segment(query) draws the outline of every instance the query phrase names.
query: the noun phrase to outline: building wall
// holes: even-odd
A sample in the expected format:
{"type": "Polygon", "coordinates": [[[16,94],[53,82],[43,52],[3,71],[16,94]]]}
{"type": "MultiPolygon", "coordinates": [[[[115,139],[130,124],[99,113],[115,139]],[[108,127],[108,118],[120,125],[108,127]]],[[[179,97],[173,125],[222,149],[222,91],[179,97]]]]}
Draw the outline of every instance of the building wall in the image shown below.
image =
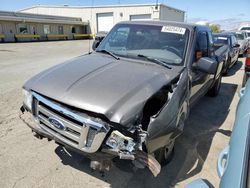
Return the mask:
{"type": "Polygon", "coordinates": [[[172,21],[184,22],[185,17],[185,13],[174,9],[169,7],[163,6],[161,6],[160,11],[160,18],[161,20],[172,21]]]}
{"type": "MultiPolygon", "coordinates": [[[[44,32],[44,25],[49,25],[50,27],[50,34],[59,34],[58,30],[58,26],[63,26],[63,34],[68,34],[69,36],[68,40],[69,39],[73,39],[72,27],[75,27],[76,29],[76,33],[78,33],[80,34],[84,32],[84,28],[85,26],[76,25],[58,24],[37,23],[33,23],[25,22],[26,23],[21,22],[7,21],[1,21],[0,19],[1,31],[0,29],[0,34],[4,34],[5,36],[4,41],[7,42],[11,42],[15,41],[15,39],[14,35],[16,34],[20,34],[19,28],[18,26],[19,24],[23,24],[27,25],[28,34],[37,34],[41,36],[40,40],[47,40],[46,35],[44,32]],[[35,28],[35,32],[32,32],[31,26],[34,26],[35,28]]],[[[24,38],[22,39],[18,39],[18,41],[37,41],[37,39],[28,38],[24,38]]],[[[59,38],[51,38],[48,40],[57,40],[61,38],[59,38]]]]}
{"type": "Polygon", "coordinates": [[[165,20],[178,21],[184,21],[184,19],[180,19],[184,16],[182,16],[183,12],[173,12],[175,11],[167,12],[170,10],[165,9],[163,14],[162,12],[162,17],[160,14],[160,7],[157,8],[159,9],[155,9],[155,5],[141,5],[137,6],[124,6],[96,7],[92,8],[88,7],[45,7],[40,6],[27,9],[23,10],[22,12],[28,13],[41,14],[54,15],[58,16],[81,17],[83,21],[89,21],[90,23],[90,27],[88,31],[90,33],[96,33],[97,31],[97,19],[96,15],[99,13],[113,13],[114,21],[113,19],[114,24],[115,24],[121,21],[126,21],[130,20],[130,15],[151,14],[152,21],[153,20],[157,20],[161,19],[161,17],[165,20]]]}
{"type": "Polygon", "coordinates": [[[5,35],[5,39],[3,40],[7,41],[12,42],[10,41],[15,41],[14,36],[15,35],[17,31],[16,30],[16,23],[14,22],[6,22],[0,21],[0,22],[2,29],[1,34],[4,34],[5,35]]]}

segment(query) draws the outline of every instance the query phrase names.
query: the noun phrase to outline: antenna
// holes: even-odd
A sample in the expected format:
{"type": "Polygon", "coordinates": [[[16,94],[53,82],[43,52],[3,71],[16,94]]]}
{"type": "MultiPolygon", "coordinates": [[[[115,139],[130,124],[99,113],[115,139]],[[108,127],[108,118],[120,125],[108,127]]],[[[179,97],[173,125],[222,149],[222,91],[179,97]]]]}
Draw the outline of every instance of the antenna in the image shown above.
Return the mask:
{"type": "MultiPolygon", "coordinates": [[[[88,21],[91,33],[92,35],[93,32],[91,26],[92,25],[89,23],[93,23],[93,19],[92,12],[94,4],[94,0],[92,0],[91,3],[91,10],[90,17],[90,21],[88,21]]],[[[91,53],[91,49],[90,44],[91,37],[93,37],[93,35],[89,37],[89,46],[88,53],[90,54],[91,53]]]]}
{"type": "Polygon", "coordinates": [[[155,9],[158,10],[158,0],[156,0],[156,2],[155,9]]]}

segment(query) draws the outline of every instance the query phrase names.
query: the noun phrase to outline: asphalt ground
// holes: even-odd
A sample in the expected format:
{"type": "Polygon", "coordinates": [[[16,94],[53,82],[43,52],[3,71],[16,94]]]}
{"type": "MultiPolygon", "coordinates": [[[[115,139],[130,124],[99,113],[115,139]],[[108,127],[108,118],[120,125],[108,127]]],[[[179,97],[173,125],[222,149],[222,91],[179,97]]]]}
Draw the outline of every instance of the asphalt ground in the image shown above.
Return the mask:
{"type": "Polygon", "coordinates": [[[34,75],[52,66],[77,56],[87,53],[89,50],[89,41],[85,40],[79,40],[75,41],[40,42],[32,43],[8,43],[0,44],[0,187],[82,187],[86,188],[95,187],[124,187],[131,188],[135,187],[139,188],[164,187],[183,187],[194,179],[201,178],[206,179],[216,187],[220,184],[216,169],[216,164],[219,153],[228,143],[235,118],[235,112],[239,98],[238,93],[241,86],[243,75],[243,66],[244,58],[239,58],[238,62],[230,71],[228,76],[223,77],[221,90],[219,94],[216,98],[204,97],[193,107],[183,133],[176,141],[175,151],[173,159],[168,165],[163,167],[161,172],[155,179],[147,169],[135,169],[129,161],[116,161],[110,171],[103,174],[97,171],[91,171],[89,167],[89,160],[81,155],[66,150],[52,141],[48,142],[46,139],[40,140],[33,136],[30,129],[19,119],[19,109],[22,104],[22,86],[25,81],[34,75]]]}

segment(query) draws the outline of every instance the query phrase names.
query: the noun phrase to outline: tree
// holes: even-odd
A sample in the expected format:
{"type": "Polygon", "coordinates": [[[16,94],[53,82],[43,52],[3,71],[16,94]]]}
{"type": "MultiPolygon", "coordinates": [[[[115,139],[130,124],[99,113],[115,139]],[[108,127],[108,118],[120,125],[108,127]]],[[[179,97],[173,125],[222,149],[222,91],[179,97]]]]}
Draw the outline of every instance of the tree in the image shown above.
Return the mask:
{"type": "Polygon", "coordinates": [[[210,28],[213,33],[217,33],[220,32],[220,26],[215,24],[213,24],[209,25],[210,28]]]}

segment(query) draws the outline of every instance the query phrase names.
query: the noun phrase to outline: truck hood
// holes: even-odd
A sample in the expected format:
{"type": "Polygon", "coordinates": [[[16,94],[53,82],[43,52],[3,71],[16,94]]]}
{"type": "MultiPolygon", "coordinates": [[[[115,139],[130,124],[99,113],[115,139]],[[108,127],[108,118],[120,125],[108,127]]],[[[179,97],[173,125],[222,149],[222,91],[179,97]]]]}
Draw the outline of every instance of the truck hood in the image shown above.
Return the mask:
{"type": "Polygon", "coordinates": [[[93,53],[93,54],[81,56],[67,62],[60,64],[42,72],[32,78],[25,83],[24,88],[41,94],[62,103],[84,110],[104,115],[112,122],[126,125],[134,118],[136,114],[140,113],[146,101],[161,88],[169,83],[180,74],[180,71],[184,68],[176,66],[172,69],[168,69],[158,65],[138,60],[138,61],[125,59],[117,60],[107,55],[98,53],[93,53]]]}

